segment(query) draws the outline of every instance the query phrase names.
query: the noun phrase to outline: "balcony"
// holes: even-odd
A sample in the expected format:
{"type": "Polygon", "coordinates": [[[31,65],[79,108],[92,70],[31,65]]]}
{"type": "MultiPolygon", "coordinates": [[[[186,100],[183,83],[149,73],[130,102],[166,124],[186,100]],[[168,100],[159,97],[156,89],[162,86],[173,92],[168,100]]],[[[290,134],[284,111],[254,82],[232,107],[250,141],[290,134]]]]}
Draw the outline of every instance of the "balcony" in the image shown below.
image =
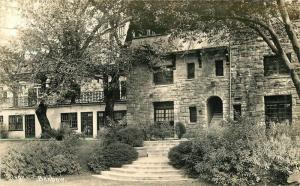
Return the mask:
{"type": "MultiPolygon", "coordinates": [[[[37,105],[38,101],[37,97],[33,98],[26,96],[21,96],[17,98],[5,98],[1,100],[1,103],[2,107],[7,107],[5,108],[14,107],[32,107],[37,105]]],[[[79,98],[75,99],[75,103],[73,104],[80,104],[99,103],[104,102],[104,96],[103,91],[95,91],[93,92],[81,92],[79,98]]],[[[72,104],[70,100],[57,100],[57,97],[53,97],[49,96],[47,99],[47,104],[51,106],[57,105],[61,105],[72,104]]],[[[120,94],[120,98],[116,100],[119,101],[126,101],[126,96],[121,96],[120,94]]]]}

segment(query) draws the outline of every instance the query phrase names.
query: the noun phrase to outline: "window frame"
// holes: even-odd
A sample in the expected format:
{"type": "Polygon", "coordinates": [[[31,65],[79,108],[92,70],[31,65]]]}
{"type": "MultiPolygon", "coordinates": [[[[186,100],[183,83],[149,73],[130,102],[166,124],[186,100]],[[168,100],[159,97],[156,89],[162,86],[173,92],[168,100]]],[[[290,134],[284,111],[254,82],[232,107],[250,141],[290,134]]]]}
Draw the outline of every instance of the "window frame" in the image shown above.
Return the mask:
{"type": "Polygon", "coordinates": [[[264,96],[264,97],[265,119],[266,123],[273,122],[283,122],[288,120],[291,125],[292,119],[292,114],[293,110],[292,105],[292,96],[290,95],[271,95],[269,96],[264,96]]]}
{"type": "Polygon", "coordinates": [[[153,77],[153,83],[156,85],[164,85],[173,84],[174,82],[174,70],[173,66],[166,66],[166,70],[161,69],[161,67],[156,67],[154,68],[153,77]]]}
{"type": "Polygon", "coordinates": [[[71,128],[69,129],[76,130],[78,129],[78,116],[77,112],[69,112],[67,113],[61,113],[61,122],[62,126],[64,124],[69,124],[67,125],[71,128]],[[76,127],[74,127],[74,121],[76,121],[76,127]],[[66,119],[62,117],[67,116],[67,119],[65,120],[66,119]]]}
{"type": "Polygon", "coordinates": [[[164,102],[155,102],[153,103],[154,109],[154,122],[169,122],[174,123],[174,102],[172,101],[166,101],[164,102]]]}
{"type": "Polygon", "coordinates": [[[195,79],[195,63],[187,63],[187,79],[195,79]]]}
{"type": "MultiPolygon", "coordinates": [[[[284,75],[289,75],[289,71],[288,67],[287,67],[279,56],[275,55],[267,55],[269,56],[264,56],[263,62],[264,74],[265,77],[273,76],[284,75]],[[270,63],[271,64],[273,68],[270,67],[270,63]],[[284,68],[281,68],[282,67],[284,68]]],[[[287,56],[290,61],[291,61],[291,53],[287,53],[287,56]]]]}
{"type": "Polygon", "coordinates": [[[224,66],[224,60],[215,60],[215,76],[218,77],[223,77],[225,73],[224,66]],[[218,71],[221,69],[222,69],[222,71],[218,71]]]}
{"type": "Polygon", "coordinates": [[[11,131],[22,131],[24,130],[23,121],[23,116],[21,115],[9,115],[9,125],[8,130],[11,131]],[[14,120],[18,121],[16,122],[18,123],[13,123],[15,122],[14,120]],[[12,127],[13,126],[15,127],[12,127]]]}
{"type": "Polygon", "coordinates": [[[190,123],[196,123],[197,121],[197,116],[198,118],[197,113],[197,107],[196,106],[192,106],[190,107],[189,108],[189,115],[190,123]]]}

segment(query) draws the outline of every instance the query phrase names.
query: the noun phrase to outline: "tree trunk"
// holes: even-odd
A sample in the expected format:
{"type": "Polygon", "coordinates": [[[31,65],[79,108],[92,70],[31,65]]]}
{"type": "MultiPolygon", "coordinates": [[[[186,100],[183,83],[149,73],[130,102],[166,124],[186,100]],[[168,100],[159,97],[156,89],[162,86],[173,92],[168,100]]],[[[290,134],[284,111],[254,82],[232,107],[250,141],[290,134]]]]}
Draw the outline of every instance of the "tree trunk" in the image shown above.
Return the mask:
{"type": "MultiPolygon", "coordinates": [[[[35,111],[37,117],[41,127],[42,132],[41,137],[42,138],[46,138],[50,137],[48,135],[49,131],[51,131],[51,126],[47,116],[47,105],[45,104],[45,100],[41,100],[36,110],[35,111]]],[[[39,74],[37,78],[40,80],[41,84],[41,93],[47,93],[46,83],[47,79],[47,76],[44,74],[39,74]]],[[[38,97],[37,99],[39,99],[38,97]]]]}
{"type": "Polygon", "coordinates": [[[104,119],[104,123],[106,127],[108,124],[109,119],[115,120],[114,119],[114,106],[119,94],[119,75],[115,74],[110,77],[112,77],[110,83],[109,81],[109,77],[108,75],[104,75],[103,77],[104,93],[104,100],[105,106],[104,119]]]}
{"type": "Polygon", "coordinates": [[[41,126],[42,132],[41,138],[47,138],[47,134],[51,129],[50,123],[47,117],[47,105],[43,102],[45,101],[41,101],[37,108],[35,112],[37,116],[39,122],[41,126]]]}

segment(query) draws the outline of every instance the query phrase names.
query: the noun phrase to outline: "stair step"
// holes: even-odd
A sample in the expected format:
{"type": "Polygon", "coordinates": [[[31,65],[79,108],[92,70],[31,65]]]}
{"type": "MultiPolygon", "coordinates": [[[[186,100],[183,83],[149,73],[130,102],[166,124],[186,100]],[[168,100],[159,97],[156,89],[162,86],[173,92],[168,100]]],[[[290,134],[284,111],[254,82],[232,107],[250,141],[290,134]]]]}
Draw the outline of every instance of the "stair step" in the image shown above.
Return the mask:
{"type": "Polygon", "coordinates": [[[186,178],[181,178],[177,179],[173,178],[169,179],[155,179],[157,180],[151,179],[153,180],[146,179],[142,180],[138,179],[126,178],[117,178],[105,175],[92,175],[94,176],[101,179],[111,180],[118,181],[126,181],[139,182],[143,181],[141,182],[168,182],[173,181],[171,182],[182,181],[187,181],[192,179],[186,178]]]}
{"type": "Polygon", "coordinates": [[[165,174],[153,173],[139,173],[135,174],[129,173],[120,172],[110,171],[103,171],[102,170],[101,175],[108,175],[118,177],[133,178],[169,178],[167,177],[179,178],[183,177],[182,175],[174,173],[165,174]]]}
{"type": "MultiPolygon", "coordinates": [[[[176,169],[154,169],[146,170],[146,169],[142,171],[143,174],[164,174],[177,173],[181,173],[181,171],[176,169]]],[[[111,171],[123,173],[135,174],[139,174],[142,172],[140,170],[127,168],[128,169],[122,168],[110,168],[111,171]]]]}
{"type": "Polygon", "coordinates": [[[123,165],[122,168],[127,168],[142,169],[146,170],[153,169],[168,169],[173,168],[172,166],[168,165],[150,165],[146,166],[140,165],[129,164],[127,165],[123,165]]]}
{"type": "Polygon", "coordinates": [[[125,180],[136,180],[141,181],[148,180],[150,181],[155,180],[159,181],[160,180],[167,180],[171,181],[172,180],[177,180],[184,179],[186,178],[180,175],[162,176],[158,175],[152,176],[142,175],[136,176],[138,175],[127,175],[115,174],[111,172],[107,171],[104,171],[102,174],[102,176],[114,179],[125,180]]]}

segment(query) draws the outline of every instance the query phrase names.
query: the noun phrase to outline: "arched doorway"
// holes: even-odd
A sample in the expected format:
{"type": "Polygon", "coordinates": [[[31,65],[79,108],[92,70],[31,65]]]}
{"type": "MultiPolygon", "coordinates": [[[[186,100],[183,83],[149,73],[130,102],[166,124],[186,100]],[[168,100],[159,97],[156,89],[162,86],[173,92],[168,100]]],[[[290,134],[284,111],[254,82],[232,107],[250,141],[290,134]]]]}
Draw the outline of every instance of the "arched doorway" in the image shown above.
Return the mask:
{"type": "Polygon", "coordinates": [[[211,96],[213,97],[208,98],[207,103],[207,113],[208,123],[209,125],[222,121],[223,117],[223,103],[220,97],[216,96],[211,96]]]}

